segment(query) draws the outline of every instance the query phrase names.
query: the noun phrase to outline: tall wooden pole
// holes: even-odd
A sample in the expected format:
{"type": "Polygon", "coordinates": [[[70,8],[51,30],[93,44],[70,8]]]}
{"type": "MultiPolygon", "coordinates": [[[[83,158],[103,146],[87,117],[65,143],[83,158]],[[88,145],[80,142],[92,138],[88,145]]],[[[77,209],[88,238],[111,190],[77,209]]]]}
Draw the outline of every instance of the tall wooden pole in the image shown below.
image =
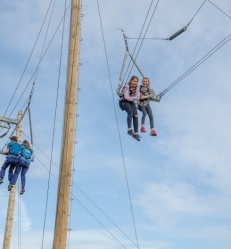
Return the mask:
{"type": "MultiPolygon", "coordinates": [[[[6,221],[4,237],[3,244],[3,249],[9,249],[10,247],[10,243],[12,227],[13,219],[14,212],[15,200],[16,187],[15,186],[11,189],[8,202],[8,207],[6,221]]],[[[21,139],[22,124],[21,126],[22,112],[23,111],[19,111],[18,114],[18,118],[17,120],[19,121],[17,125],[16,132],[16,136],[18,140],[19,143],[21,139]]]]}
{"type": "Polygon", "coordinates": [[[80,29],[80,12],[81,6],[80,0],[72,0],[71,7],[70,27],[69,42],[68,66],[67,71],[66,93],[65,102],[65,107],[63,129],[62,148],[60,166],[58,188],[58,192],[56,212],[55,229],[54,234],[53,245],[53,249],[65,249],[66,247],[68,220],[69,205],[70,191],[71,171],[73,150],[74,139],[75,117],[76,114],[77,88],[78,63],[79,59],[78,53],[79,51],[80,29]]]}

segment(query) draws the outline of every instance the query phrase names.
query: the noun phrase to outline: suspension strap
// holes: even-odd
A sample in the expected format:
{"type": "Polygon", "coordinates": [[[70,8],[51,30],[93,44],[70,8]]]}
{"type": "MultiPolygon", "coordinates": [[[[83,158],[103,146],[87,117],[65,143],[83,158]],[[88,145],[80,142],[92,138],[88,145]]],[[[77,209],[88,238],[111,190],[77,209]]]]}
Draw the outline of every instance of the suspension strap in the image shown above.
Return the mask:
{"type": "Polygon", "coordinates": [[[11,137],[14,133],[18,126],[18,123],[20,123],[25,115],[30,106],[32,97],[33,95],[35,82],[33,82],[33,84],[30,95],[29,97],[27,106],[22,115],[20,120],[18,121],[16,126],[13,130],[10,136],[11,137]]]}
{"type": "Polygon", "coordinates": [[[128,45],[127,38],[125,34],[123,29],[120,29],[122,32],[124,39],[126,51],[126,54],[125,54],[121,70],[119,78],[119,82],[117,90],[117,94],[118,96],[122,96],[122,94],[121,90],[124,84],[123,79],[122,80],[123,76],[124,70],[127,58],[129,56],[139,72],[144,79],[144,76],[142,72],[132,55],[130,54],[128,45]]]}
{"type": "Polygon", "coordinates": [[[33,146],[33,139],[32,126],[31,116],[30,107],[28,107],[28,114],[29,118],[30,132],[31,143],[33,146]]]}

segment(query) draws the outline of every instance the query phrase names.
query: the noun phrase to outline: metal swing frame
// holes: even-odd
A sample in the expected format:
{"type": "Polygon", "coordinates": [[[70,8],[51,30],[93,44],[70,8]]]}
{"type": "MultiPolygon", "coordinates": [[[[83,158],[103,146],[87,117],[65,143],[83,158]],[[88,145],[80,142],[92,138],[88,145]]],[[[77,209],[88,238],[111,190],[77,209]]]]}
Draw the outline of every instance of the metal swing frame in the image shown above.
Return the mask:
{"type": "MultiPolygon", "coordinates": [[[[130,54],[128,46],[127,38],[125,34],[123,29],[121,29],[121,30],[123,34],[124,40],[125,42],[126,52],[124,57],[122,66],[119,78],[119,81],[117,90],[117,94],[119,97],[123,96],[123,94],[121,90],[123,83],[123,79],[122,79],[126,62],[128,57],[129,56],[132,61],[139,72],[143,78],[145,77],[140,68],[131,54],[130,54]]],[[[161,97],[155,93],[153,89],[150,90],[153,92],[153,97],[148,99],[150,101],[160,102],[161,97]]]]}

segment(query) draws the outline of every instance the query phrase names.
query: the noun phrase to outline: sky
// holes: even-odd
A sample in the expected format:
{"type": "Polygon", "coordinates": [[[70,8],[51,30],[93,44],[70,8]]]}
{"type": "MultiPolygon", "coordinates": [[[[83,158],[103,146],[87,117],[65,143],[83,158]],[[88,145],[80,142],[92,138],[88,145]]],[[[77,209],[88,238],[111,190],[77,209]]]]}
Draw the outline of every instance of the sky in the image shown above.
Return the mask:
{"type": "MultiPolygon", "coordinates": [[[[82,0],[82,7],[79,78],[78,83],[73,161],[73,182],[71,188],[69,226],[67,248],[119,249],[123,248],[162,249],[231,249],[231,174],[230,159],[231,137],[230,133],[231,121],[231,89],[230,78],[231,50],[229,41],[225,44],[163,96],[160,102],[151,102],[157,136],[153,137],[149,136],[149,119],[146,120],[147,133],[143,134],[140,142],[127,135],[126,113],[120,110],[116,90],[124,56],[126,52],[121,27],[129,38],[138,38],[147,15],[142,35],[148,38],[167,38],[192,21],[186,31],[172,41],[160,39],[145,39],[141,45],[136,61],[144,75],[150,78],[151,85],[158,94],[171,85],[230,34],[231,12],[231,2],[227,0],[193,0],[161,0],[157,1],[145,0],[98,0],[82,0]],[[101,21],[103,29],[102,37],[101,21]]],[[[26,192],[21,197],[17,191],[16,198],[11,243],[11,248],[35,249],[40,248],[47,249],[52,247],[54,230],[63,120],[69,24],[69,9],[65,17],[63,45],[61,47],[63,26],[62,20],[66,1],[25,1],[15,2],[3,0],[0,3],[0,72],[1,76],[0,107],[0,116],[16,119],[18,110],[24,110],[32,88],[32,83],[35,82],[31,105],[33,144],[35,159],[27,173],[26,192]],[[48,15],[41,30],[47,11],[48,15]]],[[[8,183],[7,174],[0,188],[0,244],[3,243],[4,230],[9,194],[7,190],[8,183]]],[[[30,139],[29,115],[25,115],[22,124],[22,139],[30,139]]],[[[125,83],[131,75],[137,75],[141,81],[142,77],[134,66],[128,75],[124,76],[125,83]]],[[[128,39],[128,45],[132,54],[136,46],[137,39],[128,39]]],[[[0,139],[0,149],[4,148],[12,128],[8,135],[0,139]]],[[[0,165],[6,159],[1,154],[0,165]]],[[[139,127],[141,120],[141,113],[139,112],[139,127]]],[[[21,188],[19,179],[17,189],[21,188]]],[[[1,129],[0,134],[7,130],[1,129]]]]}

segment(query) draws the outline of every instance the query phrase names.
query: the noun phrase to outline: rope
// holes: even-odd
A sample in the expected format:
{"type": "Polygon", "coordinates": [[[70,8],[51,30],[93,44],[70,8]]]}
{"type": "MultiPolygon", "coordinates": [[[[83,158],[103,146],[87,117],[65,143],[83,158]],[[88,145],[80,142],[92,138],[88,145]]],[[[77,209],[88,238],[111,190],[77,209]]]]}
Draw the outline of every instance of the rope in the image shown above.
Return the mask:
{"type": "Polygon", "coordinates": [[[18,124],[22,121],[30,105],[32,96],[33,96],[34,84],[33,85],[33,86],[31,90],[31,93],[29,99],[28,104],[21,117],[20,120],[19,119],[15,128],[14,128],[9,137],[11,137],[14,133],[17,128],[18,128],[18,124]]]}
{"type": "MultiPolygon", "coordinates": [[[[156,4],[151,17],[145,32],[144,34],[144,38],[146,35],[148,30],[153,18],[155,13],[160,0],[158,0],[156,4]]],[[[141,43],[135,57],[135,61],[137,58],[139,53],[144,41],[144,39],[142,39],[141,43]]],[[[135,64],[133,64],[129,73],[130,76],[132,69],[134,65],[135,64]]],[[[128,82],[128,77],[127,80],[128,82]]],[[[138,42],[137,43],[138,45],[138,42]]],[[[135,50],[134,51],[135,53],[135,50]]]]}
{"type": "Polygon", "coordinates": [[[228,42],[231,38],[231,33],[227,36],[220,42],[211,50],[198,61],[176,80],[171,84],[157,96],[161,97],[171,89],[175,86],[187,76],[198,67],[203,63],[216,52],[228,42]]]}
{"type": "Polygon", "coordinates": [[[112,97],[114,108],[115,115],[116,119],[117,128],[119,139],[121,151],[123,163],[125,174],[127,187],[130,204],[134,228],[136,239],[137,244],[137,248],[139,248],[138,238],[137,233],[135,221],[133,209],[131,198],[130,189],[128,181],[127,171],[126,168],[124,156],[122,144],[120,132],[118,119],[116,110],[115,101],[113,93],[113,90],[111,76],[110,70],[109,63],[108,59],[106,46],[104,33],[102,21],[100,9],[99,2],[99,0],[97,0],[97,3],[99,16],[101,28],[101,30],[103,41],[105,54],[107,66],[108,71],[108,75],[111,89],[112,97]]]}
{"type": "Polygon", "coordinates": [[[219,10],[230,19],[231,19],[231,17],[229,15],[219,8],[219,7],[209,0],[208,1],[219,10]]]}
{"type": "MultiPolygon", "coordinates": [[[[86,193],[73,182],[73,186],[75,186],[84,196],[89,201],[95,206],[95,208],[99,210],[114,226],[132,243],[136,246],[136,245],[119,227],[101,208],[95,203],[91,199],[86,193]]],[[[54,163],[53,163],[51,159],[35,144],[34,145],[36,148],[36,150],[40,151],[48,160],[52,162],[52,163],[58,171],[59,167],[54,163]]],[[[58,179],[52,172],[51,174],[51,170],[46,167],[39,159],[39,158],[35,156],[36,160],[50,173],[52,177],[53,175],[54,179],[58,180],[58,179]]],[[[24,135],[28,138],[29,136],[23,132],[24,135]]],[[[71,198],[74,198],[73,194],[72,193],[71,198]]],[[[80,205],[84,206],[83,204],[80,205]]]]}
{"type": "MultiPolygon", "coordinates": [[[[152,40],[172,40],[168,38],[146,38],[145,36],[142,38],[141,39],[139,35],[139,38],[128,38],[127,36],[127,39],[131,39],[144,40],[149,40],[147,39],[152,40]]],[[[186,31],[187,28],[196,16],[200,10],[207,0],[204,0],[204,1],[199,8],[192,18],[188,24],[184,27],[186,31]]]]}
{"type": "Polygon", "coordinates": [[[189,27],[190,24],[199,12],[200,11],[202,7],[205,3],[207,0],[204,0],[204,1],[199,8],[192,18],[188,24],[189,27]]]}
{"type": "Polygon", "coordinates": [[[145,40],[143,39],[148,40],[148,39],[151,40],[169,40],[166,38],[144,38],[146,37],[141,38],[127,37],[127,39],[132,39],[141,40],[145,40]]]}
{"type": "Polygon", "coordinates": [[[80,202],[74,197],[75,200],[89,213],[102,227],[116,240],[122,247],[126,249],[126,247],[121,243],[123,242],[121,242],[107,229],[94,215],[84,206],[83,206],[81,202],[80,202]]]}
{"type": "MultiPolygon", "coordinates": [[[[46,224],[47,211],[48,207],[49,194],[50,184],[51,172],[53,156],[54,142],[55,133],[56,123],[57,112],[58,104],[59,91],[60,83],[60,78],[62,62],[63,48],[64,34],[65,20],[65,16],[64,14],[63,20],[63,25],[61,43],[60,55],[59,64],[59,68],[57,85],[56,94],[55,109],[54,113],[53,126],[52,137],[51,152],[49,168],[49,173],[47,185],[46,201],[44,219],[43,228],[42,243],[41,248],[43,248],[45,232],[46,224]]],[[[53,13],[53,11],[55,2],[54,0],[53,8],[51,13],[50,20],[53,13]]],[[[66,0],[65,2],[65,9],[64,13],[65,13],[66,9],[66,0]]],[[[47,32],[44,41],[44,45],[47,36],[47,32]]],[[[42,52],[41,54],[40,61],[42,57],[42,52]]],[[[42,51],[43,53],[43,50],[44,46],[43,46],[42,51]]]]}
{"type": "Polygon", "coordinates": [[[43,54],[36,68],[35,69],[35,70],[23,91],[20,97],[14,107],[12,111],[9,116],[11,116],[13,112],[16,108],[16,107],[21,99],[26,90],[36,73],[38,68],[39,68],[40,65],[48,50],[55,36],[56,35],[59,28],[64,19],[65,16],[70,6],[70,4],[69,4],[66,10],[57,27],[51,39],[50,40],[49,44],[48,44],[46,49],[43,54]]]}
{"type": "MultiPolygon", "coordinates": [[[[63,185],[64,183],[64,188],[69,184],[71,184],[68,182],[69,178],[67,177],[66,177],[69,169],[68,167],[64,167],[62,168],[66,171],[62,172],[60,170],[60,175],[61,173],[64,177],[64,180],[63,185]]],[[[64,211],[65,206],[64,205],[64,200],[62,203],[61,209],[62,207],[61,221],[63,221],[64,211]]],[[[78,31],[79,26],[77,25],[76,24],[76,28],[75,33],[71,34],[74,36],[71,38],[75,37],[75,38],[77,37],[78,31]]],[[[81,19],[80,13],[77,13],[75,23],[78,24],[79,21],[81,24],[81,20],[79,20],[79,15],[81,19]]],[[[73,51],[75,51],[77,46],[79,50],[78,43],[78,42],[76,38],[74,43],[73,46],[74,44],[73,51]]],[[[74,68],[74,64],[72,64],[71,70],[71,74],[75,73],[74,72],[74,70],[77,70],[74,68]]],[[[73,84],[73,79],[72,75],[70,77],[71,81],[70,84],[73,84]]],[[[66,119],[67,119],[66,121],[67,123],[70,117],[71,116],[67,116],[66,119]]],[[[63,224],[61,224],[61,231],[63,228],[63,224]]],[[[80,0],[79,0],[79,4],[81,4],[80,0]]],[[[62,155],[65,157],[68,155],[62,155]]],[[[74,62],[74,57],[73,58],[72,58],[74,62]]],[[[61,240],[61,236],[60,235],[60,240],[61,240]]],[[[61,241],[60,242],[59,244],[61,245],[61,241]]],[[[76,4],[78,2],[77,0],[76,4]]],[[[73,56],[74,56],[74,52],[73,54],[73,56]]],[[[58,176],[61,177],[61,176],[62,175],[58,176]]],[[[69,192],[68,194],[70,194],[69,192]]],[[[77,92],[77,89],[76,90],[77,92]]]]}
{"type": "MultiPolygon", "coordinates": [[[[125,248],[127,247],[123,246],[122,242],[118,241],[120,240],[118,239],[100,222],[87,208],[73,195],[71,197],[75,200],[90,214],[104,229],[117,241],[125,248]]],[[[36,157],[36,160],[49,172],[50,172],[50,169],[49,169],[40,161],[38,157],[36,157]]],[[[123,232],[122,233],[136,246],[136,244],[130,240],[128,236],[123,232]]],[[[52,173],[49,173],[54,177],[58,182],[58,178],[52,173]]],[[[84,194],[88,199],[90,198],[85,194],[84,194]]],[[[100,208],[99,210],[104,214],[100,208]]],[[[82,190],[80,191],[83,193],[84,193],[82,190]]],[[[75,183],[74,186],[76,186],[75,183]]],[[[109,217],[107,216],[106,216],[107,218],[109,217]]],[[[45,153],[44,155],[46,156],[45,153]]],[[[80,190],[79,187],[78,189],[80,190]]],[[[91,202],[93,203],[92,200],[91,202]]],[[[96,205],[95,206],[98,208],[96,205]]],[[[109,220],[111,221],[110,218],[109,220]]],[[[120,231],[122,231],[121,229],[120,231]]]]}
{"type": "Polygon", "coordinates": [[[39,31],[38,35],[35,42],[29,57],[28,59],[25,67],[18,83],[11,99],[5,111],[3,116],[5,116],[13,99],[20,84],[27,68],[33,53],[37,43],[42,30],[48,13],[50,8],[51,2],[54,0],[51,0],[50,3],[50,4],[47,11],[41,27],[39,31]]]}
{"type": "MultiPolygon", "coordinates": [[[[51,12],[48,23],[45,35],[43,42],[42,48],[41,50],[40,57],[39,61],[42,57],[42,56],[44,49],[47,38],[48,33],[51,21],[51,20],[53,13],[56,0],[55,2],[54,0],[53,5],[51,11],[51,12]]],[[[37,76],[39,68],[40,67],[37,67],[35,75],[35,77],[34,81],[36,81],[37,76]]]]}
{"type": "MultiPolygon", "coordinates": [[[[152,0],[150,5],[146,16],[142,27],[140,32],[139,37],[140,38],[142,33],[148,17],[150,11],[153,3],[153,0],[152,0]]],[[[128,72],[130,64],[131,64],[132,60],[131,59],[129,63],[123,79],[123,83],[128,72]]],[[[133,58],[136,49],[138,45],[139,40],[138,40],[133,51],[132,56],[133,58]]],[[[127,76],[127,82],[128,80],[130,74],[127,76]]]]}

